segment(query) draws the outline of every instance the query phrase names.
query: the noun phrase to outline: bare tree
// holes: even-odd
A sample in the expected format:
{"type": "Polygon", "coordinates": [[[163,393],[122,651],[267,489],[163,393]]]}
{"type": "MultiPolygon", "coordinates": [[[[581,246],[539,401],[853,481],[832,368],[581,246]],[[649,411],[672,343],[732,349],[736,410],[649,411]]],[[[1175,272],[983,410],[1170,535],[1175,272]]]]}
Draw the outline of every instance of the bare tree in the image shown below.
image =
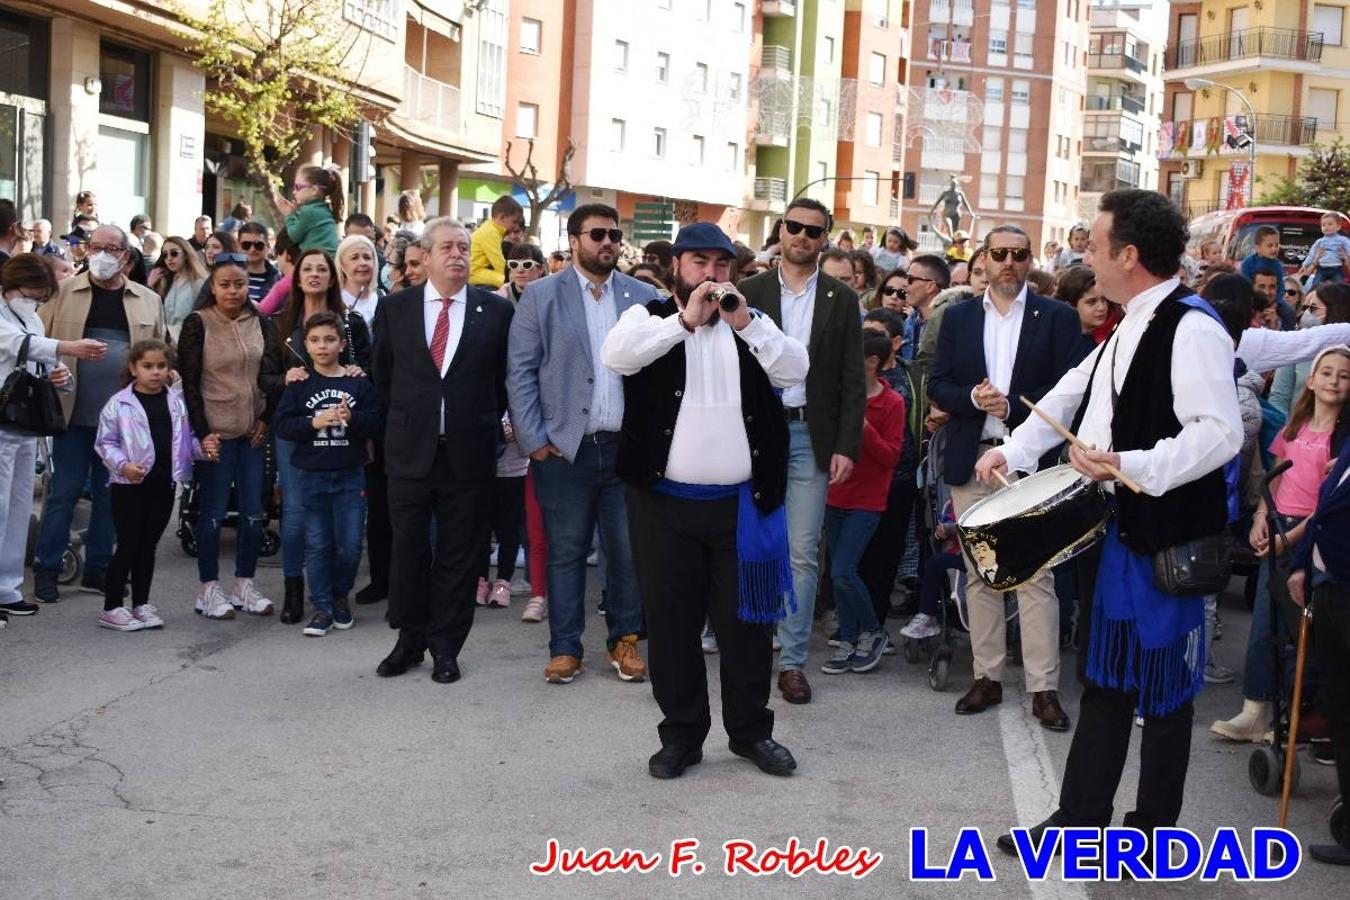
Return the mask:
{"type": "Polygon", "coordinates": [[[570,138],[560,160],[558,173],[547,193],[540,195],[544,183],[538,176],[537,168],[533,160],[534,139],[527,139],[527,152],[523,163],[518,170],[511,164],[512,142],[507,142],[503,159],[504,165],[511,177],[513,183],[525,193],[530,208],[527,235],[538,239],[541,213],[571,190],[570,166],[576,150],[575,144],[570,138]]]}

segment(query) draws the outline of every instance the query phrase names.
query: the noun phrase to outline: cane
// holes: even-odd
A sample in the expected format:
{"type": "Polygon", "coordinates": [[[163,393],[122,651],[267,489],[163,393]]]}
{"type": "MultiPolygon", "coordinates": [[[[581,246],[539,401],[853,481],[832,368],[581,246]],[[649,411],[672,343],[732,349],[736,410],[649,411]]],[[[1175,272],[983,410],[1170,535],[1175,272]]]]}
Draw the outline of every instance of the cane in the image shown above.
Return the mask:
{"type": "Polygon", "coordinates": [[[1313,613],[1311,591],[1311,585],[1305,582],[1305,596],[1303,609],[1300,618],[1293,695],[1283,774],[1279,827],[1283,829],[1286,825],[1292,782],[1294,759],[1300,714],[1307,638],[1313,613]]]}

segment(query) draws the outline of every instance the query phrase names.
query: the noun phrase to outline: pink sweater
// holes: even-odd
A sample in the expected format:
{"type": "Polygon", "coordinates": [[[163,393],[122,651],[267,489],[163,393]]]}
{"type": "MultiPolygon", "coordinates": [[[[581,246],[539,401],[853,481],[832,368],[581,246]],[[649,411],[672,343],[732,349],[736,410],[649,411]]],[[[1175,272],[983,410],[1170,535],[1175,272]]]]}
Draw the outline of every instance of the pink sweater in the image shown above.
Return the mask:
{"type": "Polygon", "coordinates": [[[271,317],[280,313],[286,307],[293,283],[293,275],[286,275],[277,282],[259,304],[259,310],[263,317],[271,317]]]}

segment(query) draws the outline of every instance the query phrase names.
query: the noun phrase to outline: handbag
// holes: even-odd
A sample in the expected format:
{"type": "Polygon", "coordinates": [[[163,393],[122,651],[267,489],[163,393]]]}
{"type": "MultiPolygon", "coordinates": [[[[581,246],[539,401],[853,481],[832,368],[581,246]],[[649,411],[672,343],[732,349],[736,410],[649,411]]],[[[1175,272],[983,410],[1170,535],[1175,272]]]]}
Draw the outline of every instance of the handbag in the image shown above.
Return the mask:
{"type": "Polygon", "coordinates": [[[1228,585],[1232,572],[1231,556],[1232,540],[1226,531],[1196,539],[1158,551],[1152,557],[1152,578],[1155,588],[1164,593],[1175,596],[1205,596],[1219,593],[1228,585]]]}
{"type": "Polygon", "coordinates": [[[45,367],[38,365],[38,375],[28,371],[27,366],[29,350],[32,335],[28,334],[24,339],[15,369],[9,373],[0,389],[0,426],[13,431],[39,436],[50,436],[65,432],[67,425],[56,389],[45,376],[45,367]]]}

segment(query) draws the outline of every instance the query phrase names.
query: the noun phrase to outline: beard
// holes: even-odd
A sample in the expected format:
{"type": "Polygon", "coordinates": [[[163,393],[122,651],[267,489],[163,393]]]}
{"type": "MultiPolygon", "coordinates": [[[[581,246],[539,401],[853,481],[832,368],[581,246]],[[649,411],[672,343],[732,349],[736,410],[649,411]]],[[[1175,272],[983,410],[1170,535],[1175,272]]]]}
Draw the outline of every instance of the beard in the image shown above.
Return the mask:
{"type": "MultiPolygon", "coordinates": [[[[674,294],[679,309],[683,310],[692,294],[703,282],[692,284],[688,283],[677,270],[672,276],[674,284],[674,294]]],[[[714,326],[720,321],[720,309],[714,312],[703,325],[714,326]]]]}
{"type": "Polygon", "coordinates": [[[616,248],[610,251],[610,258],[606,260],[601,258],[599,252],[591,252],[579,246],[576,256],[578,264],[586,271],[597,276],[606,277],[616,268],[618,259],[618,249],[616,248]]]}

